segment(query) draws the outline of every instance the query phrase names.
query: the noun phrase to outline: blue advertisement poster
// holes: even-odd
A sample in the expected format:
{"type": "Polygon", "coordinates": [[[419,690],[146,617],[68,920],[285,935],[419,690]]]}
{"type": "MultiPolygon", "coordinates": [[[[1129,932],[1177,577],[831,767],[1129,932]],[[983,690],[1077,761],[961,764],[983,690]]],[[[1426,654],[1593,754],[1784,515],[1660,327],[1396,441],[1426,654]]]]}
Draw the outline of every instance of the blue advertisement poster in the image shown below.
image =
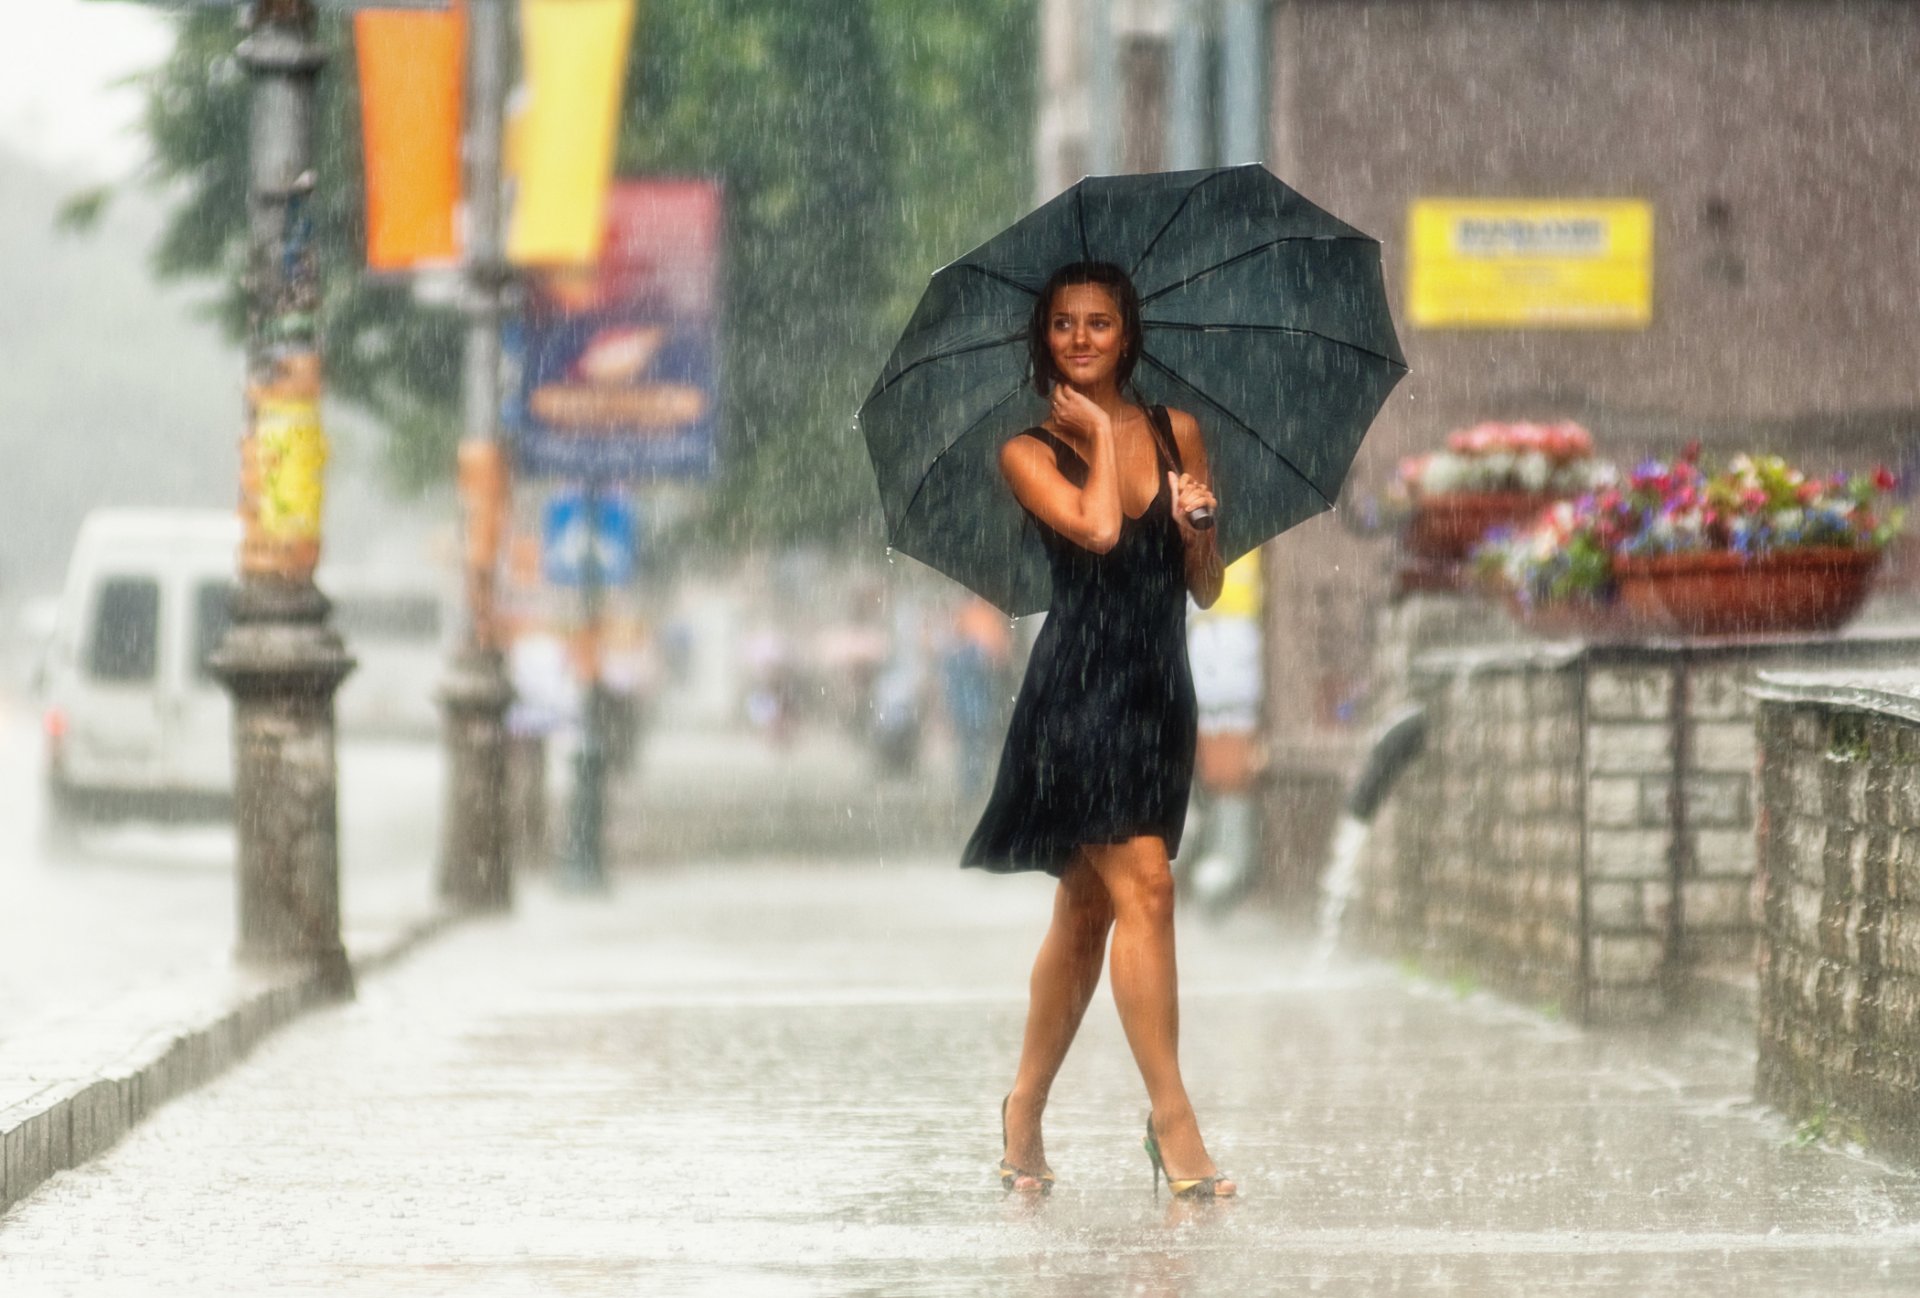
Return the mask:
{"type": "Polygon", "coordinates": [[[721,213],[720,188],[708,180],[617,180],[609,197],[609,229],[600,265],[589,270],[543,272],[534,283],[525,314],[504,332],[508,368],[505,418],[521,473],[605,482],[709,478],[716,466],[718,371],[717,309],[721,213]]]}

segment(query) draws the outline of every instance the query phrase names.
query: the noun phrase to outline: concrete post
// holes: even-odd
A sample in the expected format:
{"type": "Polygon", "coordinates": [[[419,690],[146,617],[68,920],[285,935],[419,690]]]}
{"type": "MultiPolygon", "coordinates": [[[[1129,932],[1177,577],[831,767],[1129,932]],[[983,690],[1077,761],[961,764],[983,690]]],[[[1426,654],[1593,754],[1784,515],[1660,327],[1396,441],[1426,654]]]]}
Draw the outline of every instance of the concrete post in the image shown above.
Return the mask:
{"type": "Polygon", "coordinates": [[[1261,5],[1255,0],[1223,0],[1220,13],[1220,116],[1218,134],[1221,164],[1234,165],[1265,160],[1263,127],[1267,111],[1262,82],[1262,66],[1265,47],[1261,5]]]}
{"type": "Polygon", "coordinates": [[[1172,57],[1168,91],[1167,156],[1164,163],[1169,170],[1188,170],[1213,164],[1208,146],[1209,82],[1207,63],[1211,48],[1209,9],[1201,0],[1173,0],[1171,22],[1172,57]]]}
{"type": "Polygon", "coordinates": [[[470,0],[468,11],[466,306],[469,319],[465,371],[465,428],[459,455],[466,566],[466,633],[451,660],[441,688],[448,767],[448,798],[439,871],[439,893],[448,904],[467,910],[502,910],[512,905],[505,715],[512,696],[501,648],[495,608],[495,581],[507,507],[505,456],[499,427],[502,301],[510,274],[503,254],[501,184],[502,135],[510,31],[506,0],[470,0]]]}
{"type": "Polygon", "coordinates": [[[316,183],[311,164],[314,83],[324,63],[309,0],[257,0],[252,30],[238,52],[252,84],[250,155],[247,380],[241,499],[244,534],[232,625],[210,663],[234,698],[238,914],[237,958],[247,963],[296,961],[316,966],[336,994],[351,996],[352,980],[340,934],[337,786],[332,696],[354,664],[328,623],[329,605],[311,580],[318,557],[326,441],[319,421],[320,373],[317,331],[319,289],[308,209],[316,183]]]}
{"type": "Polygon", "coordinates": [[[1119,55],[1111,11],[1105,0],[1098,0],[1081,8],[1086,93],[1088,104],[1088,133],[1086,157],[1088,174],[1099,175],[1111,174],[1117,170],[1120,157],[1119,122],[1120,108],[1119,85],[1120,78],[1119,55]]]}

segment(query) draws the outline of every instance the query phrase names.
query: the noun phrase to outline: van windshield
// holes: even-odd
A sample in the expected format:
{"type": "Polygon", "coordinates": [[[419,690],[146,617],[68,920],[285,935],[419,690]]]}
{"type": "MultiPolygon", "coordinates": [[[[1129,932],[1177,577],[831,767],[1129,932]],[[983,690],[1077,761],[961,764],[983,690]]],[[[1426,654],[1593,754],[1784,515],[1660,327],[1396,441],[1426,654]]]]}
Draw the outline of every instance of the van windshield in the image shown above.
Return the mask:
{"type": "Polygon", "coordinates": [[[116,577],[105,580],[100,587],[89,646],[88,669],[93,677],[102,681],[135,682],[152,680],[157,668],[159,595],[158,581],[149,577],[116,577]]]}

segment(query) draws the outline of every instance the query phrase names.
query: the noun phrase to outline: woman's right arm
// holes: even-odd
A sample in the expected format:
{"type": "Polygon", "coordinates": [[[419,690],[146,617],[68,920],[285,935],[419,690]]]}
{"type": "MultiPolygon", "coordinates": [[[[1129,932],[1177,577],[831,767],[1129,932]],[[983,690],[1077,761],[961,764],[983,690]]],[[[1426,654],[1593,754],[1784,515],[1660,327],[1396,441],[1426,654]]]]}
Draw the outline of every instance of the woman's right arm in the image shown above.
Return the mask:
{"type": "Polygon", "coordinates": [[[1084,402],[1093,412],[1090,417],[1077,410],[1075,424],[1090,434],[1093,445],[1085,487],[1076,487],[1060,473],[1050,449],[1031,436],[1016,436],[1003,445],[999,458],[1003,473],[1020,503],[1049,527],[1081,547],[1099,555],[1110,551],[1119,539],[1122,517],[1118,488],[1118,472],[1110,421],[1092,402],[1084,402]]]}

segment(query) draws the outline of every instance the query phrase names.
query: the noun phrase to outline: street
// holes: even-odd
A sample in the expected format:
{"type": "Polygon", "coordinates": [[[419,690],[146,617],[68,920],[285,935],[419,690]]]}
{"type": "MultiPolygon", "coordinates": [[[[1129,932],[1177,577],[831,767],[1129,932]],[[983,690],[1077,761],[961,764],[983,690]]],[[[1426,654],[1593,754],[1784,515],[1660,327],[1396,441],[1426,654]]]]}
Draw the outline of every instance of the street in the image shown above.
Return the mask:
{"type": "MultiPolygon", "coordinates": [[[[85,830],[74,849],[50,850],[42,841],[41,741],[34,709],[25,697],[0,698],[0,1045],[76,1018],[111,1013],[134,990],[230,962],[234,941],[233,832],[222,824],[161,825],[136,823],[85,830]]],[[[431,742],[349,738],[340,742],[343,918],[347,930],[387,927],[429,909],[433,899],[432,865],[440,807],[440,765],[431,742]]]]}
{"type": "Polygon", "coordinates": [[[7,1293],[323,1293],[975,1294],[1004,1288],[1070,1294],[1343,1293],[1860,1295],[1920,1292],[1920,1185],[1913,1177],[1797,1139],[1788,1125],[1749,1104],[1751,1055],[1737,1043],[1585,1033],[1522,1008],[1370,963],[1304,973],[1305,938],[1255,914],[1182,931],[1185,1066],[1214,1150],[1244,1188],[1241,1202],[1189,1206],[1155,1198],[1138,1136],[1144,1100],[1104,989],[1059,1080],[1048,1147],[1061,1185],[1048,1200],[1011,1199],[997,1187],[995,1110],[1018,1044],[1026,970],[1048,900],[1042,880],[988,878],[925,859],[908,865],[734,864],[625,873],[609,899],[571,898],[531,883],[513,917],[468,923],[361,987],[359,1000],[298,1022],[208,1088],[171,1103],[100,1159],[54,1179],[0,1220],[0,1288],[7,1293]]]}

